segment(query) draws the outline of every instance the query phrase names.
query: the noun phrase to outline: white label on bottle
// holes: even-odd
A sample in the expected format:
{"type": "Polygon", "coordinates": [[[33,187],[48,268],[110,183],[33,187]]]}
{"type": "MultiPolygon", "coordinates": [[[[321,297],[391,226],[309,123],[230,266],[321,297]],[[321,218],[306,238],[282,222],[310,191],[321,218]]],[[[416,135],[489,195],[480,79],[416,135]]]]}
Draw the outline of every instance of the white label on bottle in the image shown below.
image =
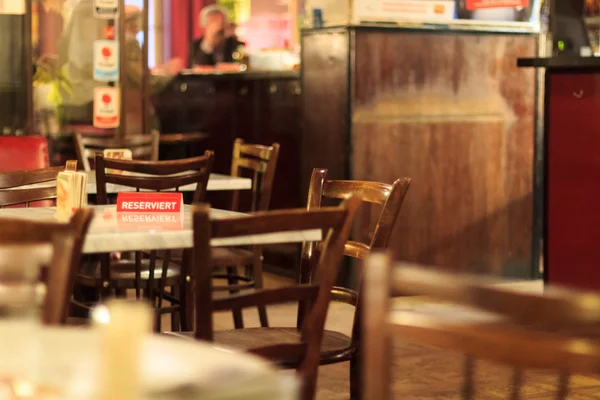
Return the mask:
{"type": "Polygon", "coordinates": [[[455,8],[455,4],[454,0],[355,0],[353,9],[355,22],[366,21],[387,21],[408,20],[431,21],[449,21],[454,19],[455,8]]]}
{"type": "Polygon", "coordinates": [[[120,123],[120,93],[118,88],[114,87],[96,87],[94,91],[94,111],[93,126],[98,128],[109,129],[118,127],[120,123]]]}
{"type": "Polygon", "coordinates": [[[116,19],[118,15],[118,8],[119,0],[94,0],[93,9],[93,13],[96,18],[107,19],[116,19]]]}
{"type": "Polygon", "coordinates": [[[118,42],[111,40],[98,40],[94,42],[94,79],[101,82],[110,82],[118,80],[119,72],[119,53],[118,42]]]}
{"type": "Polygon", "coordinates": [[[25,6],[25,0],[0,0],[0,14],[7,14],[22,15],[26,13],[25,6]]]}

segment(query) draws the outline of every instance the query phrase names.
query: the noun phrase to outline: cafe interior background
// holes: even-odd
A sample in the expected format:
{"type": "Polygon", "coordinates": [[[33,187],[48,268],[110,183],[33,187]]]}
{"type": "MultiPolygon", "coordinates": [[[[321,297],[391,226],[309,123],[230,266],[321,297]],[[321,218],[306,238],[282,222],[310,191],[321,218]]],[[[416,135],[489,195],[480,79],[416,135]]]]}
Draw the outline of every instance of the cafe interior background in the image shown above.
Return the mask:
{"type": "MultiPolygon", "coordinates": [[[[174,159],[202,154],[206,149],[215,150],[214,173],[229,174],[234,140],[240,138],[251,143],[281,145],[271,204],[272,209],[304,207],[313,168],[326,168],[331,179],[393,182],[400,177],[411,177],[412,183],[389,244],[389,251],[400,260],[443,267],[447,270],[534,281],[544,279],[544,240],[547,236],[546,189],[543,184],[547,150],[543,138],[549,131],[545,71],[534,61],[557,53],[549,25],[550,2],[539,0],[167,0],[125,0],[125,5],[148,6],[148,28],[137,36],[140,46],[147,41],[148,64],[142,66],[145,74],[160,74],[156,68],[175,58],[183,60],[186,67],[158,94],[143,93],[145,114],[152,105],[160,124],[160,136],[201,132],[202,140],[189,144],[160,146],[160,159],[174,159]],[[213,3],[226,8],[238,39],[244,42],[234,67],[196,68],[188,62],[190,42],[202,36],[200,11],[213,3]],[[517,65],[517,59],[535,60],[530,64],[517,65]]],[[[61,119],[61,88],[69,88],[70,79],[56,63],[60,39],[79,0],[0,0],[0,136],[42,135],[48,139],[51,165],[62,165],[77,157],[72,138],[76,129],[61,119]]],[[[296,274],[299,245],[265,247],[265,271],[286,279],[296,274]]],[[[589,43],[581,55],[600,56],[600,8],[597,2],[586,0],[584,20],[589,43]]],[[[356,236],[367,241],[373,236],[360,236],[376,223],[378,214],[363,209],[356,220],[356,236]]],[[[561,282],[589,289],[599,286],[582,270],[561,282]]],[[[207,202],[224,209],[231,199],[218,193],[208,193],[207,202]]],[[[340,280],[350,287],[358,287],[355,273],[343,273],[340,280]]],[[[570,117],[579,118],[577,106],[570,117]]],[[[89,127],[89,135],[97,134],[95,127],[89,127]]]]}

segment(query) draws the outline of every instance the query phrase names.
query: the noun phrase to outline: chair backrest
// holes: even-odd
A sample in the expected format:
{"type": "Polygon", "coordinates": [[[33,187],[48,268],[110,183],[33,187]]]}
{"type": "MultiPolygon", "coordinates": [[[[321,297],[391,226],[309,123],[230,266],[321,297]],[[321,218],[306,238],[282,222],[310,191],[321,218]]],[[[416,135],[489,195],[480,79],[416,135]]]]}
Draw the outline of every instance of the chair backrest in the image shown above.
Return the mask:
{"type": "MultiPolygon", "coordinates": [[[[249,144],[238,138],[235,140],[233,149],[231,171],[231,176],[238,177],[246,170],[252,172],[252,197],[250,210],[243,211],[264,211],[269,210],[274,180],[279,153],[279,144],[275,143],[270,146],[266,146],[254,144],[249,144]]],[[[240,191],[233,191],[232,196],[232,204],[231,209],[235,211],[239,210],[240,191]]]]}
{"type": "Polygon", "coordinates": [[[167,133],[160,136],[160,145],[165,145],[186,146],[195,143],[204,141],[209,138],[210,138],[210,134],[202,132],[191,132],[187,133],[167,133]]]}
{"type": "Polygon", "coordinates": [[[388,244],[404,199],[411,182],[411,178],[399,178],[392,185],[379,182],[343,180],[327,180],[327,169],[314,169],[311,178],[308,196],[307,209],[313,209],[320,206],[324,198],[333,199],[344,199],[351,195],[358,195],[366,202],[381,205],[382,209],[372,236],[370,243],[349,240],[345,249],[345,256],[361,259],[368,255],[371,249],[385,249],[388,244]]]}
{"type": "Polygon", "coordinates": [[[41,169],[0,173],[0,208],[7,206],[24,205],[25,207],[34,206],[51,206],[52,202],[46,202],[36,203],[45,200],[51,200],[56,199],[57,194],[56,185],[56,180],[58,173],[64,170],[64,167],[52,167],[41,169]],[[48,184],[41,187],[29,188],[18,188],[22,186],[41,184],[48,182],[48,184]]]}
{"type": "Polygon", "coordinates": [[[539,294],[516,290],[489,280],[465,275],[458,276],[428,268],[403,263],[392,265],[389,255],[379,253],[369,256],[365,263],[363,298],[365,309],[369,310],[363,318],[363,347],[369,351],[363,351],[364,399],[391,399],[391,343],[394,336],[413,342],[445,348],[466,356],[462,390],[462,398],[475,399],[476,389],[474,382],[475,369],[474,359],[483,359],[507,365],[514,369],[510,392],[513,399],[519,398],[522,390],[524,369],[545,369],[554,371],[558,377],[557,399],[565,399],[569,389],[569,374],[595,374],[600,364],[600,347],[596,340],[586,340],[592,328],[597,335],[600,324],[600,295],[589,293],[580,293],[564,290],[552,290],[539,294]],[[454,322],[447,315],[391,312],[391,298],[416,293],[441,302],[451,303],[485,313],[485,321],[470,321],[463,316],[454,322]]]}
{"type": "Polygon", "coordinates": [[[100,137],[86,137],[78,133],[74,135],[74,138],[78,159],[86,172],[91,171],[90,160],[94,160],[97,153],[101,153],[106,149],[126,148],[132,150],[132,158],[135,160],[141,160],[158,161],[159,143],[159,133],[155,131],[149,134],[130,135],[123,137],[110,137],[106,138],[100,137]]]}
{"type": "Polygon", "coordinates": [[[66,324],[75,277],[80,263],[83,246],[87,232],[93,218],[94,212],[92,208],[76,210],[69,223],[49,222],[8,218],[0,218],[0,250],[3,246],[12,245],[24,245],[24,251],[28,251],[27,246],[38,246],[44,244],[53,244],[53,251],[45,279],[47,290],[42,312],[42,321],[47,324],[66,324]]]}
{"type": "MultiPolygon", "coordinates": [[[[353,195],[358,196],[365,202],[381,205],[381,211],[370,243],[348,240],[345,246],[344,255],[353,258],[362,259],[368,255],[372,249],[383,249],[387,247],[405,197],[411,182],[411,178],[400,178],[390,185],[385,183],[365,181],[333,180],[327,180],[327,169],[313,169],[310,183],[307,204],[307,209],[312,210],[321,207],[323,199],[344,199],[353,195]]],[[[353,328],[353,342],[359,339],[360,327],[359,292],[346,288],[336,286],[333,291],[333,301],[343,302],[357,307],[353,328]]],[[[312,253],[320,247],[321,243],[311,243],[303,249],[310,254],[303,255],[302,259],[309,259],[312,253]]],[[[308,278],[305,263],[301,263],[300,272],[300,283],[306,282],[308,278]]]]}
{"type": "Polygon", "coordinates": [[[23,170],[29,170],[45,168],[49,167],[48,143],[46,138],[42,136],[0,136],[0,172],[5,172],[23,170]]]}
{"type": "Polygon", "coordinates": [[[197,202],[204,200],[208,180],[211,172],[214,156],[213,151],[206,151],[203,156],[171,161],[137,161],[106,159],[100,154],[96,154],[96,166],[97,204],[107,204],[107,197],[106,184],[109,183],[127,186],[132,188],[155,191],[161,191],[173,189],[177,190],[181,187],[190,184],[197,184],[192,201],[197,202]],[[109,173],[105,169],[115,170],[109,173]],[[113,173],[118,171],[123,173],[113,173]]]}
{"type": "Polygon", "coordinates": [[[353,221],[360,204],[360,199],[351,197],[338,207],[330,207],[312,211],[298,210],[281,210],[266,212],[260,212],[239,218],[210,220],[210,210],[208,206],[197,206],[194,210],[194,234],[196,318],[195,327],[195,338],[212,341],[213,337],[212,312],[281,303],[297,302],[306,306],[306,315],[301,331],[301,344],[277,344],[250,350],[257,354],[280,361],[298,358],[302,360],[298,369],[299,374],[304,381],[302,399],[306,400],[314,398],[321,343],[324,332],[324,326],[331,295],[331,290],[337,278],[340,263],[343,257],[343,247],[350,233],[353,221]],[[210,262],[211,238],[224,238],[272,233],[282,233],[303,230],[319,230],[327,232],[320,258],[310,263],[313,267],[311,271],[311,282],[307,284],[275,289],[258,289],[251,293],[235,295],[224,299],[213,299],[212,290],[212,271],[210,262]]]}

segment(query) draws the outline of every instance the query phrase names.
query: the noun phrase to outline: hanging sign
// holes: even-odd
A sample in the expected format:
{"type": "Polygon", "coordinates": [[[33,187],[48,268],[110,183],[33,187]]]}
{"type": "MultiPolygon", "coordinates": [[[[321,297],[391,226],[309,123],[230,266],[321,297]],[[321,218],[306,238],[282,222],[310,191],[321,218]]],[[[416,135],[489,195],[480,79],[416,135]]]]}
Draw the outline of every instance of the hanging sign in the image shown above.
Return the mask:
{"type": "Polygon", "coordinates": [[[93,126],[97,128],[107,129],[119,127],[120,121],[120,95],[118,87],[96,87],[94,90],[94,107],[93,126]]]}
{"type": "Polygon", "coordinates": [[[94,60],[94,79],[101,82],[112,82],[118,80],[119,72],[119,57],[118,42],[111,40],[98,40],[94,42],[93,62],[94,60]]]}
{"type": "Polygon", "coordinates": [[[93,13],[96,18],[107,19],[116,19],[118,16],[118,6],[119,0],[94,0],[93,9],[93,13]]]}
{"type": "Polygon", "coordinates": [[[454,0],[354,0],[354,11],[353,19],[358,22],[367,21],[389,21],[408,20],[431,21],[449,21],[454,19],[455,9],[455,4],[454,0]]]}
{"type": "Polygon", "coordinates": [[[0,14],[6,14],[23,15],[26,13],[25,4],[25,0],[0,0],[0,14]]]}
{"type": "Polygon", "coordinates": [[[529,5],[529,0],[466,0],[466,10],[471,11],[480,9],[501,8],[519,8],[517,7],[527,8],[529,5]]]}

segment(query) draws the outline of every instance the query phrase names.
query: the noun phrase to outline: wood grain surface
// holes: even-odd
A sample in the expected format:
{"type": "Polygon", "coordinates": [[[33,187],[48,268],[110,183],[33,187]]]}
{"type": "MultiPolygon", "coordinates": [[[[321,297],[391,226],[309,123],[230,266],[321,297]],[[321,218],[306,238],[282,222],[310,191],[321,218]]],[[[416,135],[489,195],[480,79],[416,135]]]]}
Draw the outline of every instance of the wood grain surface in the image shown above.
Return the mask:
{"type": "MultiPolygon", "coordinates": [[[[518,35],[405,32],[387,30],[357,30],[355,38],[355,61],[352,79],[353,97],[351,148],[351,175],[353,179],[391,182],[400,177],[412,177],[412,182],[390,246],[400,259],[445,266],[456,269],[525,277],[532,274],[532,225],[533,151],[535,83],[533,70],[517,69],[517,57],[533,56],[535,52],[534,36],[518,35]]],[[[358,223],[365,227],[378,213],[366,211],[358,223]]]]}

